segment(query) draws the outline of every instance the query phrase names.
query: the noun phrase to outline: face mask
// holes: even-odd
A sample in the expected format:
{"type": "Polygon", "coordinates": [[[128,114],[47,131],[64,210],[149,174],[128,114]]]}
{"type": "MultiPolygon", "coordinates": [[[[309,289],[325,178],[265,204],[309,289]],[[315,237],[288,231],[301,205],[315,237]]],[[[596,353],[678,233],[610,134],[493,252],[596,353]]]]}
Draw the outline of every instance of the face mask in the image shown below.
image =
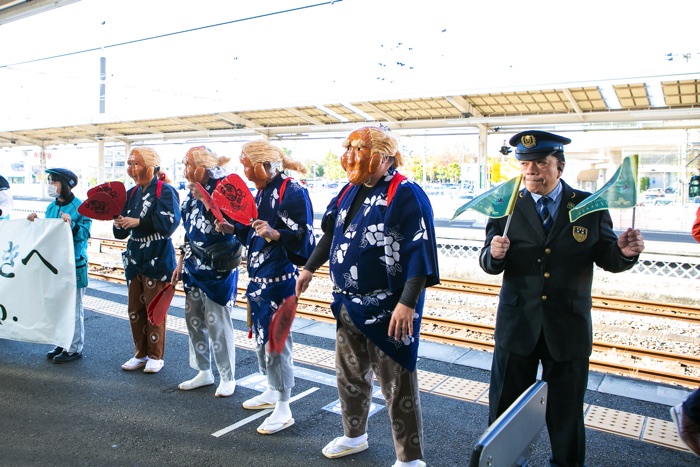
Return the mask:
{"type": "Polygon", "coordinates": [[[55,185],[51,184],[47,186],[48,195],[53,198],[57,198],[59,197],[59,193],[57,188],[55,185]]]}

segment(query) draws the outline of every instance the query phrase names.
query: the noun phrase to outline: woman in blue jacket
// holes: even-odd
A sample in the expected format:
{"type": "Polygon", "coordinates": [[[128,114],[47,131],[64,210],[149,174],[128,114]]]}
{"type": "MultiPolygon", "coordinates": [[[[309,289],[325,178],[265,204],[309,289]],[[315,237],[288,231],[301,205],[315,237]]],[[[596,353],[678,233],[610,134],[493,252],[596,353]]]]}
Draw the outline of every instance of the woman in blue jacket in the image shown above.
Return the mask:
{"type": "MultiPolygon", "coordinates": [[[[78,213],[77,209],[82,203],[72,192],[78,181],[76,174],[67,169],[59,168],[55,169],[47,169],[48,177],[48,195],[56,199],[48,205],[45,214],[45,218],[63,219],[66,223],[70,223],[73,237],[76,272],[76,302],[75,329],[70,347],[66,349],[58,346],[45,355],[55,363],[65,363],[81,358],[84,342],[84,309],[82,301],[88,282],[87,267],[87,246],[91,228],[92,220],[78,213]]],[[[26,218],[31,221],[37,218],[37,213],[30,213],[26,218]]]]}

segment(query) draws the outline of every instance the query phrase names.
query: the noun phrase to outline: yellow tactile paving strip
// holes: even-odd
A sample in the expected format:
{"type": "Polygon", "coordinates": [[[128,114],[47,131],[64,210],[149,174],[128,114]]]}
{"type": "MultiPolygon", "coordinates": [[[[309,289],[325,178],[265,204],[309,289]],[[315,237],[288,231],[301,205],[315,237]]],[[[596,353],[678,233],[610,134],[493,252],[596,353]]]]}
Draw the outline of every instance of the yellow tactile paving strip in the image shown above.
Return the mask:
{"type": "MultiPolygon", "coordinates": [[[[675,427],[672,422],[592,405],[584,405],[586,427],[659,445],[678,450],[688,451],[678,437],[675,427]]],[[[455,377],[451,377],[418,369],[419,389],[424,392],[481,404],[488,404],[488,384],[455,377]]],[[[335,357],[333,351],[294,343],[294,360],[300,362],[333,370],[335,366],[335,357]]],[[[96,312],[128,320],[126,305],[86,295],[83,301],[85,307],[96,312]]],[[[182,334],[187,334],[185,319],[173,316],[167,316],[167,329],[182,334]]],[[[238,347],[251,350],[255,347],[254,340],[247,337],[247,332],[235,331],[235,342],[238,347]]]]}

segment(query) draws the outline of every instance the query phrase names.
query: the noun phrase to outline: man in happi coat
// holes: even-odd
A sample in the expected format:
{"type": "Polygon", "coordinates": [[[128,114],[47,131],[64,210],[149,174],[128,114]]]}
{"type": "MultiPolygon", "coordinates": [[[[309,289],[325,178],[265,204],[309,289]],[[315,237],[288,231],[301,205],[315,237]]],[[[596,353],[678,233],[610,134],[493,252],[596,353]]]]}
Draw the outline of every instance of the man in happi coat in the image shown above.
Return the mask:
{"type": "Polygon", "coordinates": [[[439,275],[432,207],[424,191],[395,170],[403,164],[396,139],[381,128],[365,127],[352,132],[343,144],[346,150],[341,161],[350,181],[330,203],[322,221],[323,236],[297,281],[297,295],[306,290],[315,270],[328,259],[334,289],[331,307],[337,322],[336,345],[336,368],[344,434],[327,444],[321,452],[330,459],[345,456],[368,449],[367,420],[371,403],[373,374],[377,376],[388,407],[396,455],[395,466],[425,466],[422,420],[416,366],[425,288],[439,283],[439,275]]]}

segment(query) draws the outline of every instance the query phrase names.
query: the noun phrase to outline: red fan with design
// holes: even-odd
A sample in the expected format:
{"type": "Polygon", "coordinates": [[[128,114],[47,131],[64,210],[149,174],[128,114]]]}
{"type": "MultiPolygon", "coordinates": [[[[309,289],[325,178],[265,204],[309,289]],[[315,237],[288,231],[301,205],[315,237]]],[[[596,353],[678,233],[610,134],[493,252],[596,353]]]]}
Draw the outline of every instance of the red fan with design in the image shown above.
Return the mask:
{"type": "Polygon", "coordinates": [[[87,191],[87,197],[89,198],[95,194],[102,192],[107,194],[112,197],[120,208],[123,207],[126,200],[126,191],[125,187],[123,183],[119,181],[114,181],[110,182],[107,182],[96,186],[87,191]]]}
{"type": "Polygon", "coordinates": [[[92,219],[99,220],[112,220],[119,216],[123,206],[123,203],[119,204],[108,194],[104,192],[97,192],[97,193],[87,198],[78,208],[78,212],[83,215],[92,219]]]}
{"type": "Polygon", "coordinates": [[[283,300],[276,312],[274,313],[269,326],[269,346],[271,352],[279,354],[284,350],[285,342],[291,330],[292,323],[295,316],[298,300],[297,296],[289,296],[283,300]]]}
{"type": "Polygon", "coordinates": [[[107,182],[92,188],[87,192],[87,199],[79,206],[78,211],[81,214],[92,219],[101,220],[112,220],[119,216],[126,200],[126,190],[123,183],[118,181],[107,182]]]}
{"type": "Polygon", "coordinates": [[[175,293],[175,289],[171,283],[168,283],[153,299],[148,306],[147,311],[148,320],[156,326],[160,326],[164,321],[175,293]]]}
{"type": "Polygon", "coordinates": [[[250,190],[241,177],[236,174],[230,174],[218,183],[212,197],[214,202],[221,210],[226,215],[235,221],[245,225],[250,225],[253,220],[257,218],[257,206],[250,190]]]}
{"type": "Polygon", "coordinates": [[[210,210],[216,219],[221,223],[225,222],[221,211],[219,207],[215,203],[211,196],[201,184],[202,183],[197,182],[197,187],[199,191],[203,198],[202,201],[206,207],[210,210]]]}

